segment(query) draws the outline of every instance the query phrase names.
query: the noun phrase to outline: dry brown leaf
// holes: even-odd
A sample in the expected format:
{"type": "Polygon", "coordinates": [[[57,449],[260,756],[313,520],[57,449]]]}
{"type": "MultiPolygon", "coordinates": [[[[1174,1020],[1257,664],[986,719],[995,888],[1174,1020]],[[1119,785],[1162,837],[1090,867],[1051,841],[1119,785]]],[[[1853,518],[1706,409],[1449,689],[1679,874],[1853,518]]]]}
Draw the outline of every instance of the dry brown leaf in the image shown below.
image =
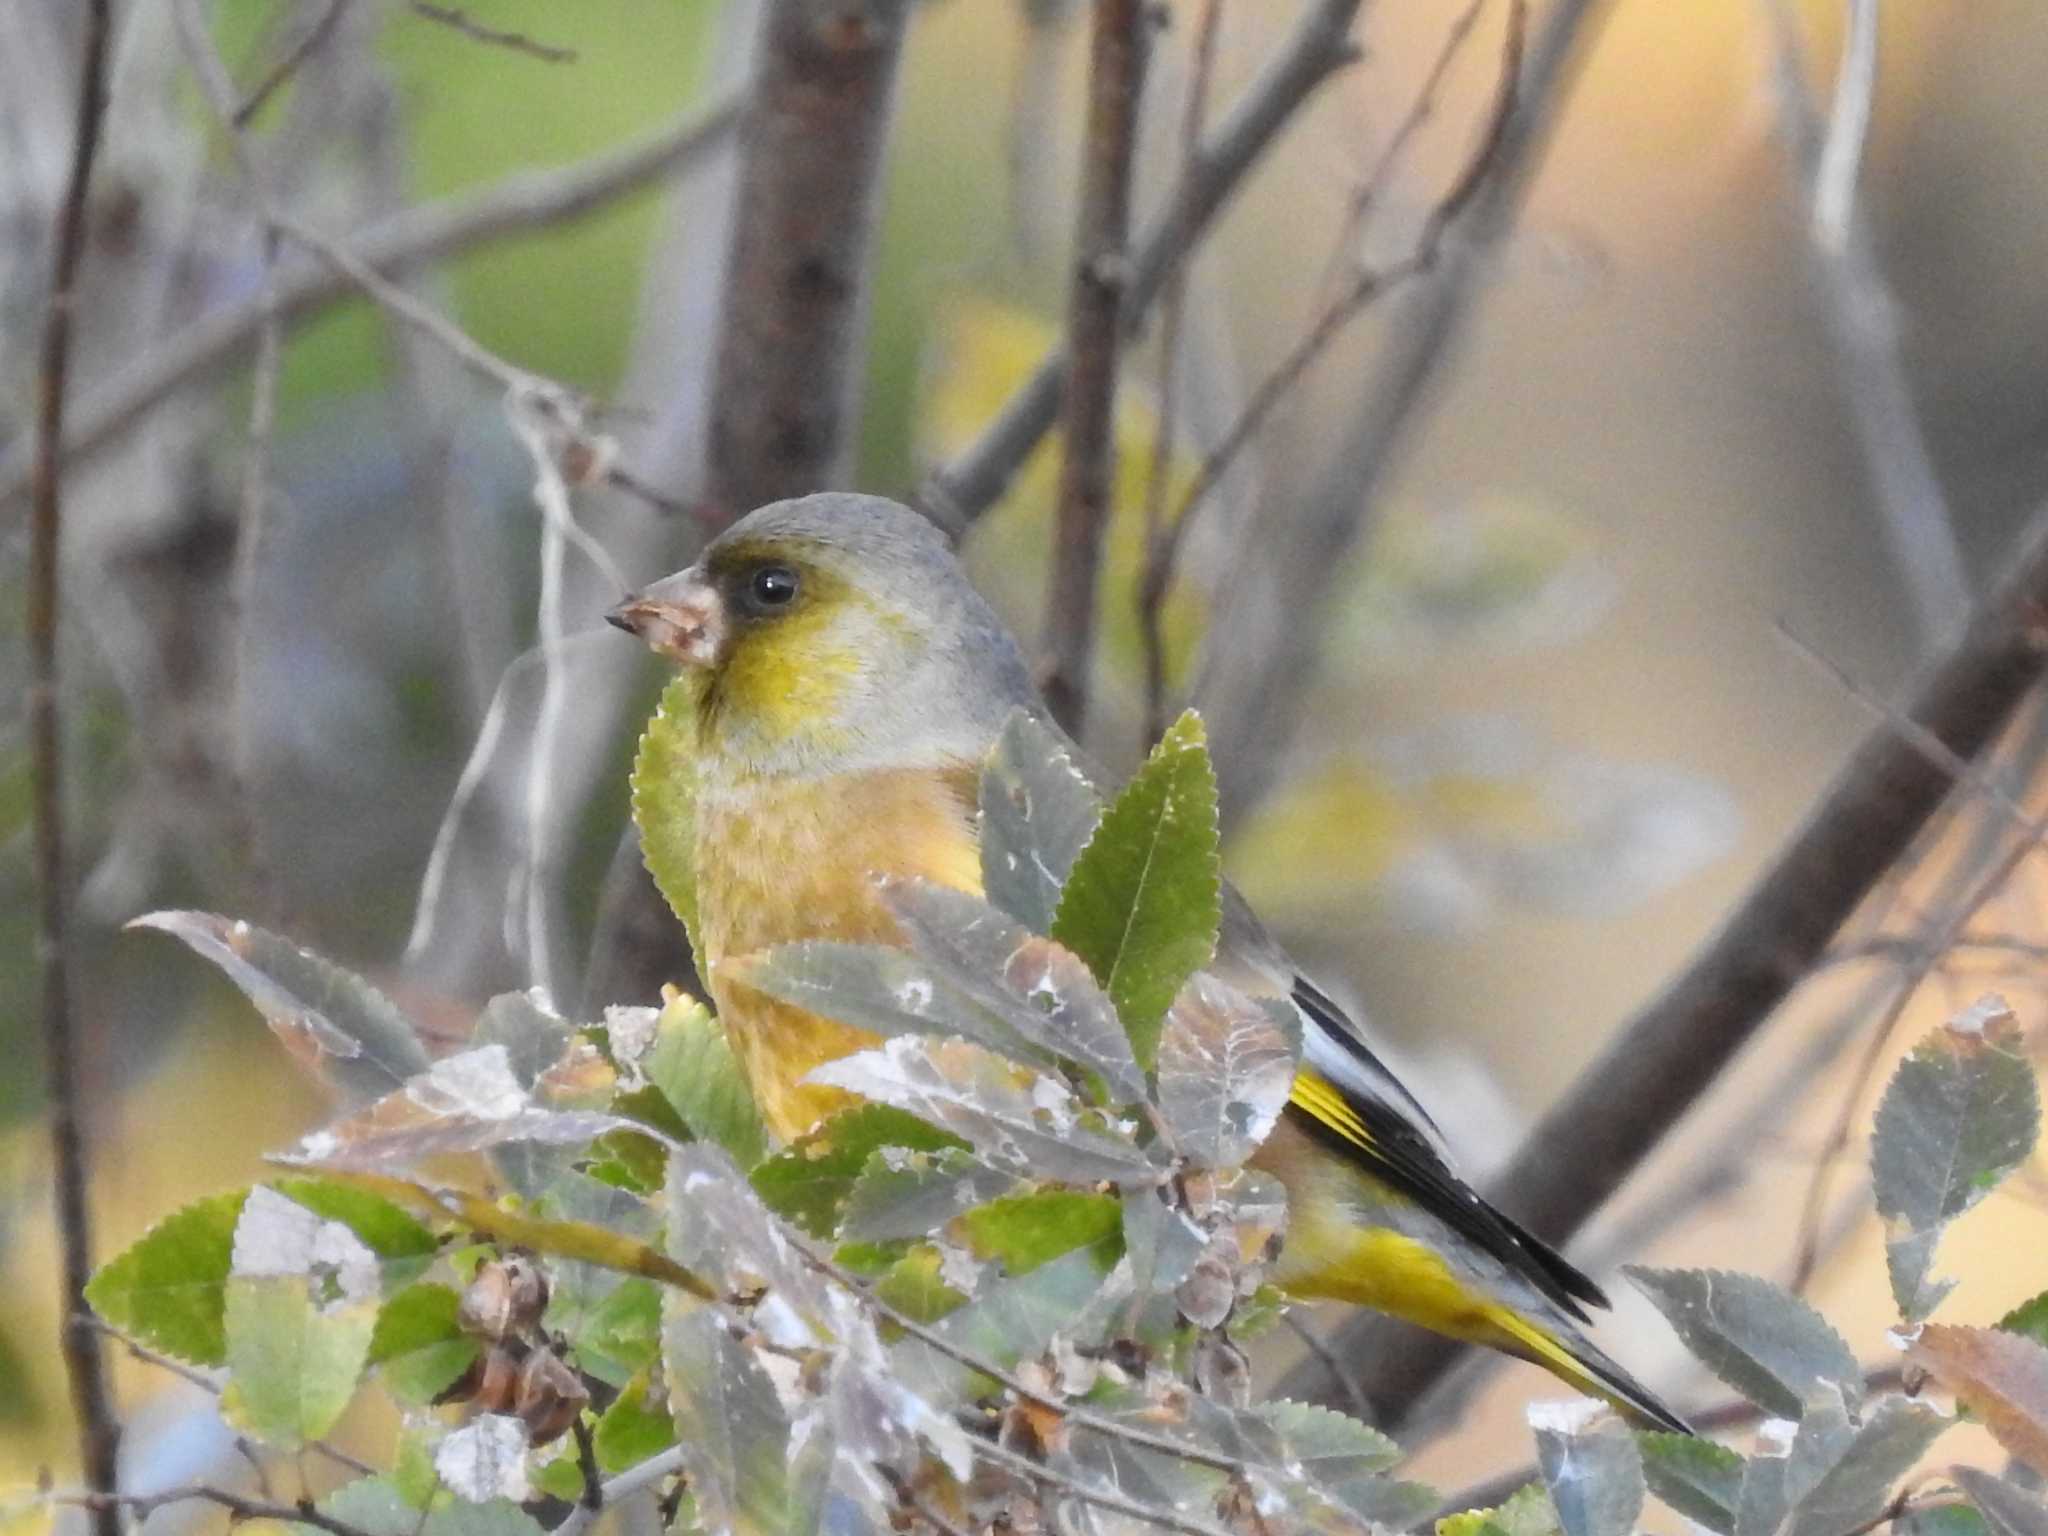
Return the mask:
{"type": "Polygon", "coordinates": [[[2038,1471],[2048,1472],[2048,1349],[2028,1338],[1994,1329],[1931,1324],[1923,1326],[1908,1347],[1908,1358],[1929,1372],[1984,1424],[2005,1449],[2038,1471]]]}

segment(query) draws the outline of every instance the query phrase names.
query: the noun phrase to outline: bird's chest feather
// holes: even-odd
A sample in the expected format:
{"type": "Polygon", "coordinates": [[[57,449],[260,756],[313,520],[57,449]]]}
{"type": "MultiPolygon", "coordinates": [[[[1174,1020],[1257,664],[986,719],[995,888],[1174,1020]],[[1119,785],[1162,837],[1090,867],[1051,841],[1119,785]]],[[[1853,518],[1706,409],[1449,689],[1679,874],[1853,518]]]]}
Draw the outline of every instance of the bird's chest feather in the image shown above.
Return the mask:
{"type": "Polygon", "coordinates": [[[878,898],[876,875],[913,876],[979,894],[981,885],[973,806],[974,772],[969,764],[961,769],[872,772],[829,780],[762,780],[714,787],[697,806],[699,927],[708,984],[730,1037],[739,1047],[762,1112],[777,1135],[792,1140],[848,1100],[841,1092],[799,1083],[812,1067],[870,1044],[872,1037],[721,978],[722,961],[784,943],[808,939],[899,943],[898,926],[878,898]]]}

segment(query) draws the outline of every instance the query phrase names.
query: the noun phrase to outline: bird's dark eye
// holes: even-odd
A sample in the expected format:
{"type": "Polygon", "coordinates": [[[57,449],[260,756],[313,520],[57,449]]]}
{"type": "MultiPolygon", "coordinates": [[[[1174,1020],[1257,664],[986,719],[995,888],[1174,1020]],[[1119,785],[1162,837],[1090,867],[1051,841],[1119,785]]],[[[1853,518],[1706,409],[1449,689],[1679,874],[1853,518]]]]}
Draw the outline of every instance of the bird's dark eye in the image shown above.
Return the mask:
{"type": "Polygon", "coordinates": [[[759,612],[786,607],[797,597],[799,589],[798,572],[786,565],[775,564],[759,567],[749,576],[746,594],[749,606],[759,612]]]}

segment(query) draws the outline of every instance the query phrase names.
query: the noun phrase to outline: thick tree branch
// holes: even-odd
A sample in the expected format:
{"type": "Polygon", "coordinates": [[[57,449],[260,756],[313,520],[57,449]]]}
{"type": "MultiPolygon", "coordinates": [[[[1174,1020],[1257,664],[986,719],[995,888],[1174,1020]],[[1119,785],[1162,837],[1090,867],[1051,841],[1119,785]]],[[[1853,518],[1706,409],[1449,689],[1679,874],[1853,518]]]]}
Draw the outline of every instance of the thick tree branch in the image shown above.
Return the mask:
{"type": "MultiPolygon", "coordinates": [[[[2048,667],[2048,509],[2024,537],[2001,582],[1978,606],[1966,630],[1922,675],[1902,707],[1910,731],[1888,721],[1872,728],[1755,888],[1679,975],[1623,1028],[1536,1127],[1494,1187],[1494,1198],[1506,1210],[1551,1242],[1567,1241],[1668,1134],[1792,990],[1821,963],[1835,934],[1906,852],[1950,795],[1956,776],[1917,738],[1923,733],[1961,761],[1974,762],[1992,745],[2048,667]]],[[[1394,1423],[1447,1369],[1458,1349],[1415,1334],[1375,1358],[1369,1384],[1386,1420],[1394,1423]]],[[[1340,1334],[1337,1352],[1349,1357],[1366,1336],[1354,1323],[1340,1334]]],[[[1299,1378],[1282,1385],[1285,1393],[1318,1388],[1299,1378]]]]}
{"type": "Polygon", "coordinates": [[[769,0],[740,148],[739,182],[709,429],[709,497],[727,520],[769,501],[843,484],[847,478],[881,168],[905,27],[906,0],[869,0],[833,7],[808,0],[769,0]]]}
{"type": "MultiPolygon", "coordinates": [[[[1191,255],[1211,223],[1285,125],[1325,80],[1357,57],[1350,30],[1361,0],[1315,0],[1271,62],[1204,144],[1162,208],[1134,243],[1120,314],[1127,333],[1139,327],[1172,272],[1191,255]]],[[[1069,360],[1062,350],[1049,355],[973,445],[927,477],[917,500],[937,521],[957,530],[974,521],[1001,497],[1010,480],[1053,425],[1059,410],[1069,360]]]]}
{"type": "MultiPolygon", "coordinates": [[[[56,228],[48,304],[41,340],[34,434],[26,629],[29,669],[27,708],[34,789],[33,832],[36,952],[52,1143],[55,1212],[61,1250],[63,1319],[61,1337],[87,1487],[107,1496],[115,1489],[119,1429],[101,1340],[89,1317],[84,1292],[92,1270],[90,1179],[67,967],[69,890],[66,865],[59,639],[61,604],[62,462],[63,423],[74,311],[89,232],[87,197],[106,112],[112,0],[90,0],[85,9],[70,169],[56,228]]],[[[118,1513],[108,1506],[94,1515],[97,1536],[119,1536],[118,1513]]]]}
{"type": "Polygon", "coordinates": [[[1070,361],[1062,397],[1063,443],[1044,646],[1050,664],[1041,684],[1049,707],[1070,732],[1079,735],[1085,713],[1102,545],[1109,515],[1116,455],[1115,406],[1123,332],[1120,317],[1124,293],[1134,150],[1149,40],[1145,0],[1097,0],[1091,15],[1091,58],[1083,178],[1068,309],[1067,350],[1070,361]]]}
{"type": "MultiPolygon", "coordinates": [[[[691,167],[722,143],[740,119],[737,104],[723,103],[708,110],[694,110],[648,138],[561,169],[512,175],[475,194],[407,210],[365,228],[349,247],[364,266],[382,272],[450,258],[498,241],[577,219],[665,175],[691,167]]],[[[62,449],[67,463],[92,452],[131,427],[173,391],[234,364],[266,324],[266,305],[258,295],[195,319],[78,402],[62,449]]],[[[350,277],[318,261],[277,274],[276,315],[285,325],[314,314],[357,293],[350,277]]],[[[0,456],[0,508],[27,492],[31,473],[24,454],[0,456]]]]}

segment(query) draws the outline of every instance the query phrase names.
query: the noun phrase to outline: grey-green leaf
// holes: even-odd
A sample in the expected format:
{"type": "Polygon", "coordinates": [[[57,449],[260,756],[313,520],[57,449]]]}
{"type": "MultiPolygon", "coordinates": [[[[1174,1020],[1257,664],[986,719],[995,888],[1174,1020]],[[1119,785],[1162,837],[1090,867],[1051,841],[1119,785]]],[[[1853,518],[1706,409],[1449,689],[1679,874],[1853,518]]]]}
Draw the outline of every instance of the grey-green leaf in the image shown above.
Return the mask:
{"type": "Polygon", "coordinates": [[[1648,1491],[1679,1514],[1723,1536],[1732,1532],[1745,1469],[1745,1460],[1738,1452],[1699,1436],[1657,1431],[1638,1434],[1638,1449],[1648,1491]]]}
{"type": "Polygon", "coordinates": [[[771,1381],[751,1352],[713,1309],[699,1308],[668,1321],[664,1329],[664,1358],[678,1437],[704,1527],[749,1536],[783,1536],[792,1510],[788,1471],[790,1426],[771,1381]]]}
{"type": "Polygon", "coordinates": [[[935,1233],[963,1212],[997,1199],[1019,1186],[1016,1174],[993,1168],[970,1153],[954,1146],[925,1151],[890,1146],[871,1153],[853,1184],[839,1232],[842,1241],[884,1241],[922,1237],[935,1233]]]}
{"type": "Polygon", "coordinates": [[[1664,1314],[1688,1348],[1724,1382],[1767,1411],[1785,1418],[1797,1418],[1822,1383],[1834,1383],[1853,1407],[1861,1391],[1862,1373],[1846,1342],[1814,1309],[1785,1289],[1757,1277],[1717,1270],[1674,1270],[1632,1266],[1624,1271],[1664,1314]]]}
{"type": "Polygon", "coordinates": [[[2037,1495],[1981,1469],[1959,1466],[1951,1469],[1951,1474],[1984,1518],[1994,1536],[2048,1536],[2048,1506],[2037,1495]]]}
{"type": "Polygon", "coordinates": [[[1899,1066],[1877,1111],[1872,1157],[1875,1200],[1886,1225],[1888,1267],[1897,1305],[1908,1323],[1925,1319],[1948,1291],[1952,1282],[1931,1281],[1928,1274],[1936,1244],[1945,1226],[1975,1204],[2030,1154],[2039,1130],[2040,1109],[2035,1075],[2021,1048],[2016,1023],[2002,1005],[1989,1000],[1923,1040],[1899,1066]]]}
{"type": "Polygon", "coordinates": [[[1063,884],[1101,817],[1101,797],[1077,765],[1072,750],[1058,730],[1021,708],[1012,713],[984,765],[979,787],[982,878],[987,900],[1038,934],[1049,933],[1063,884]]]}
{"type": "Polygon", "coordinates": [[[1954,1420],[1928,1404],[1892,1395],[1879,1401],[1865,1416],[1846,1447],[1793,1505],[1788,1536],[1843,1536],[1868,1527],[1883,1511],[1896,1484],[1919,1460],[1935,1440],[1954,1420]]]}
{"type": "Polygon", "coordinates": [[[296,1059],[333,1084],[348,1104],[366,1103],[398,1088],[429,1065],[428,1056],[409,1020],[390,1000],[363,978],[278,935],[245,922],[199,911],[167,910],[140,916],[127,925],[169,933],[220,968],[260,1011],[274,1033],[296,1059]]]}
{"type": "Polygon", "coordinates": [[[1057,1058],[1075,1063],[1101,1076],[1115,1103],[1142,1102],[1146,1096],[1145,1081],[1115,1006],[1078,956],[1053,941],[1036,934],[976,897],[922,880],[894,880],[884,886],[882,895],[918,956],[933,966],[941,980],[1000,1020],[1015,1035],[1057,1058]]]}
{"type": "Polygon", "coordinates": [[[1294,1075],[1296,1045],[1278,1014],[1204,973],[1184,987],[1164,1018],[1157,1059],[1158,1103],[1181,1151],[1200,1167],[1229,1168],[1242,1164],[1271,1131],[1288,1102],[1294,1075]]]}
{"type": "Polygon", "coordinates": [[[1630,1536],[1645,1497],[1645,1474],[1632,1435],[1619,1419],[1603,1406],[1582,1400],[1561,1404],[1532,1405],[1528,1418],[1536,1440],[1539,1466],[1565,1536],[1630,1536]]]}
{"type": "Polygon", "coordinates": [[[1189,711],[1170,728],[1140,770],[1110,806],[1075,862],[1054,915],[1051,936],[1082,957],[1117,1006],[1139,1064],[1149,1070],[1155,1058],[1162,1019],[1182,985],[1213,958],[1221,917],[1221,885],[1216,782],[1200,718],[1189,711]]]}

